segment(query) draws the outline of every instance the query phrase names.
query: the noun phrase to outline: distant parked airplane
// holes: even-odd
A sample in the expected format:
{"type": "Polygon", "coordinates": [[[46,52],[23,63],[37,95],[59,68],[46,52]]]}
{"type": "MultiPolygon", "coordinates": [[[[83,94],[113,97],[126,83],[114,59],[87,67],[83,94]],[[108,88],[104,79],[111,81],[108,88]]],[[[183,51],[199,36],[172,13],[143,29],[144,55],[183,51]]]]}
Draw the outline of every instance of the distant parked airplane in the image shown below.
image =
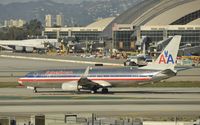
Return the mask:
{"type": "Polygon", "coordinates": [[[14,51],[18,51],[22,52],[20,51],[29,52],[33,52],[33,50],[41,50],[46,49],[45,44],[52,44],[58,42],[58,40],[56,39],[29,39],[25,40],[0,40],[0,47],[6,50],[14,51]]]}
{"type": "Polygon", "coordinates": [[[94,68],[90,67],[78,69],[69,69],[45,70],[33,72],[28,73],[25,77],[19,78],[18,82],[27,86],[31,86],[34,88],[34,92],[37,92],[37,87],[60,87],[64,90],[71,91],[90,90],[92,93],[96,93],[98,89],[102,89],[102,93],[108,93],[108,88],[116,86],[125,86],[137,83],[144,83],[158,81],[169,78],[176,75],[176,70],[174,69],[177,55],[181,39],[181,36],[174,36],[166,47],[159,56],[155,62],[146,66],[138,68],[127,67],[105,68],[106,67],[100,68],[94,68]]]}

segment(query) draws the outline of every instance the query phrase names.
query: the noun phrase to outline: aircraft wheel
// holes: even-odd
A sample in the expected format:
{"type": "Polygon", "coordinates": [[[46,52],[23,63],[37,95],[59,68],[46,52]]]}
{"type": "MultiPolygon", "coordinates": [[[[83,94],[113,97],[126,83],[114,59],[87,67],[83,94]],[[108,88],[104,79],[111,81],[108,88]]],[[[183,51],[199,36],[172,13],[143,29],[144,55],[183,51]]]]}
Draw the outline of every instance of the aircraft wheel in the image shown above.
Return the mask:
{"type": "Polygon", "coordinates": [[[80,92],[80,89],[76,89],[78,90],[73,92],[75,93],[78,94],[80,94],[81,90],[80,92]]]}
{"type": "Polygon", "coordinates": [[[102,92],[103,94],[107,94],[109,92],[108,89],[109,88],[102,88],[102,92]]]}
{"type": "Polygon", "coordinates": [[[91,90],[91,94],[95,94],[95,91],[93,90],[91,90]]]}
{"type": "Polygon", "coordinates": [[[38,92],[36,87],[35,86],[33,92],[36,93],[38,92]]]}
{"type": "Polygon", "coordinates": [[[93,94],[97,93],[97,90],[92,90],[90,91],[92,95],[93,94]]]}

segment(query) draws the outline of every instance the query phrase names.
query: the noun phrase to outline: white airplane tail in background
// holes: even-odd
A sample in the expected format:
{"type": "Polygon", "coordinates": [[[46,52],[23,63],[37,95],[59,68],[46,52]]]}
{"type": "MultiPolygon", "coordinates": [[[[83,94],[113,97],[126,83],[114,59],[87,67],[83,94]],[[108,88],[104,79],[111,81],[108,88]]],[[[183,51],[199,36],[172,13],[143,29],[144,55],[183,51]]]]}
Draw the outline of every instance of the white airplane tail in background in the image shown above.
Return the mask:
{"type": "Polygon", "coordinates": [[[153,69],[160,70],[171,69],[173,72],[174,70],[175,65],[178,52],[180,43],[181,41],[181,36],[174,36],[172,39],[165,48],[159,56],[154,63],[148,65],[141,68],[142,69],[153,69]]]}

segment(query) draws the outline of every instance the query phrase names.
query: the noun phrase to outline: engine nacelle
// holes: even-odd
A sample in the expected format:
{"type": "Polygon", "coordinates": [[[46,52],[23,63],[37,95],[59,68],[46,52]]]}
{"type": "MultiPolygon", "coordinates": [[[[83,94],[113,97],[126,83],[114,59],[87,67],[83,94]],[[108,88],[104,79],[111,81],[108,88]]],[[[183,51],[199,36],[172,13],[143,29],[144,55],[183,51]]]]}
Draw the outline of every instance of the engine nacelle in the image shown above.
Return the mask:
{"type": "Polygon", "coordinates": [[[15,51],[23,51],[23,47],[21,46],[15,46],[15,51]]]}
{"type": "Polygon", "coordinates": [[[29,53],[33,52],[34,48],[33,50],[33,47],[25,47],[25,51],[29,53]]]}
{"type": "Polygon", "coordinates": [[[101,80],[94,80],[92,81],[104,87],[111,87],[112,86],[109,82],[101,80]]]}
{"type": "Polygon", "coordinates": [[[78,82],[76,81],[70,81],[72,82],[67,82],[62,84],[62,89],[68,91],[77,91],[78,89],[78,82]]]}

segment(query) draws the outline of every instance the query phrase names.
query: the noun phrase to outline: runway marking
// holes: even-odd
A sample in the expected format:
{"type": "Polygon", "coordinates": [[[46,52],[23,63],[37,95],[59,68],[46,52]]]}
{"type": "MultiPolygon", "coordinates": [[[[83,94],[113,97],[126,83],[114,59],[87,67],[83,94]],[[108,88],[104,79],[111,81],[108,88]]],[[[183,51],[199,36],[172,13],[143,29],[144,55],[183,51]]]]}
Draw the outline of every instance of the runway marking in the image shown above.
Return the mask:
{"type": "Polygon", "coordinates": [[[108,63],[98,62],[83,61],[71,60],[58,59],[48,58],[44,58],[32,57],[20,56],[16,56],[4,55],[0,55],[0,57],[9,58],[22,59],[37,60],[44,61],[59,62],[75,63],[86,64],[102,64],[108,66],[123,66],[123,64],[108,63]]]}

